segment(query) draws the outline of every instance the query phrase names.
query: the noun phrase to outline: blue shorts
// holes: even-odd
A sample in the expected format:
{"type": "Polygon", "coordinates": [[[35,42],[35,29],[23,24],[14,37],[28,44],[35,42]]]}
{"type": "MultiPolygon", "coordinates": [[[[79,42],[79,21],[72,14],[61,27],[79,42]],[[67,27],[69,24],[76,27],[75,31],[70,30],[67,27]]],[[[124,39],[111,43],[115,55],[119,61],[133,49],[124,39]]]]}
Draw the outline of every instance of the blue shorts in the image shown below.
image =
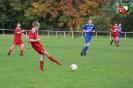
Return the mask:
{"type": "Polygon", "coordinates": [[[91,39],[91,37],[86,37],[85,35],[85,43],[90,43],[91,39]]]}

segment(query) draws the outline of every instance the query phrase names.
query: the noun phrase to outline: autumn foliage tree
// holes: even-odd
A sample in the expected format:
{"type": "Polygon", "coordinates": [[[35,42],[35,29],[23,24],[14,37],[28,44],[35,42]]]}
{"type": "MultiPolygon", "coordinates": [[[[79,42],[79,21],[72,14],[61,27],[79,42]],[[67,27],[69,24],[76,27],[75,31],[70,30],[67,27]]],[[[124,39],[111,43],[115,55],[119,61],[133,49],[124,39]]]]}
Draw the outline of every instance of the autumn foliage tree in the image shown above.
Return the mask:
{"type": "MultiPolygon", "coordinates": [[[[25,11],[28,11],[26,10],[32,7],[32,2],[33,4],[34,0],[8,0],[10,4],[10,16],[12,17],[12,21],[16,22],[19,21],[24,25],[26,26],[32,23],[31,22],[29,19],[32,19],[32,21],[36,19],[31,18],[31,16],[28,16],[28,20],[25,15],[26,14],[25,11]]],[[[14,22],[15,26],[16,26],[16,25],[14,22]]]]}
{"type": "Polygon", "coordinates": [[[96,28],[96,30],[102,31],[106,31],[110,30],[110,26],[111,26],[113,22],[118,21],[118,22],[122,22],[123,31],[132,31],[133,26],[130,24],[133,22],[132,17],[133,13],[131,13],[126,17],[121,17],[115,13],[113,6],[116,0],[0,0],[0,24],[1,28],[10,29],[14,29],[12,28],[16,27],[16,22],[20,21],[22,23],[22,27],[26,29],[32,28],[31,27],[31,23],[34,21],[39,21],[41,25],[41,29],[51,30],[69,30],[71,26],[75,30],[81,30],[84,24],[87,23],[88,19],[93,19],[93,23],[95,24],[96,28]]]}
{"type": "Polygon", "coordinates": [[[57,28],[60,28],[62,30],[68,30],[69,27],[76,27],[73,29],[80,30],[82,26],[86,23],[90,16],[92,16],[96,14],[100,14],[101,10],[102,10],[104,5],[102,4],[107,0],[25,0],[8,0],[9,5],[8,12],[10,14],[9,19],[10,19],[9,23],[13,24],[13,23],[18,21],[22,22],[23,25],[28,26],[30,25],[31,27],[31,23],[34,21],[38,21],[41,23],[41,27],[44,28],[49,29],[54,28],[52,29],[57,30],[57,28]]]}
{"type": "Polygon", "coordinates": [[[34,17],[39,16],[37,17],[42,17],[49,20],[51,22],[52,22],[53,27],[55,28],[59,26],[60,27],[64,27],[66,31],[69,28],[67,27],[76,26],[81,26],[87,21],[89,17],[95,14],[98,14],[99,13],[99,9],[102,9],[99,7],[99,3],[103,1],[104,0],[38,0],[37,2],[33,2],[31,7],[26,10],[25,11],[25,16],[28,18],[33,16],[34,17]]]}

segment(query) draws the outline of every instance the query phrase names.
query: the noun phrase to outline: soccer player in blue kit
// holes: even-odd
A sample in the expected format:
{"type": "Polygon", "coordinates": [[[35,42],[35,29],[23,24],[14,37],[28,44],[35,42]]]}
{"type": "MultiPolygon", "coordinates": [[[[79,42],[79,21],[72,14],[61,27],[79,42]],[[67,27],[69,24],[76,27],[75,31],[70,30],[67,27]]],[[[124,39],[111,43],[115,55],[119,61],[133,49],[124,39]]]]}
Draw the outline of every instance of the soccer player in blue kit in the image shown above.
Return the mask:
{"type": "Polygon", "coordinates": [[[121,24],[121,23],[119,23],[118,28],[118,44],[121,36],[122,29],[121,24]]]}
{"type": "Polygon", "coordinates": [[[85,25],[82,31],[86,34],[84,35],[85,39],[85,44],[83,48],[83,50],[82,50],[80,55],[82,56],[86,56],[86,52],[90,44],[90,41],[92,36],[92,32],[95,32],[95,27],[92,23],[92,20],[90,20],[89,19],[88,24],[85,25]]]}
{"type": "MultiPolygon", "coordinates": [[[[118,45],[119,43],[122,31],[121,23],[119,23],[118,26],[118,45]]],[[[116,41],[113,42],[116,43],[116,41]]]]}

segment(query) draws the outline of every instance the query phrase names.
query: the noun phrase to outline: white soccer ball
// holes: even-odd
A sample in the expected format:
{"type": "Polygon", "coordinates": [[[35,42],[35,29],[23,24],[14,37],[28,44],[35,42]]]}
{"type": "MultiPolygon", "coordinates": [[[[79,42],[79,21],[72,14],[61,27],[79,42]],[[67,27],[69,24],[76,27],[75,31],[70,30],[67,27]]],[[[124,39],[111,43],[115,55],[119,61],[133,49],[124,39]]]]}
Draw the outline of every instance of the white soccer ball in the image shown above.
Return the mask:
{"type": "Polygon", "coordinates": [[[78,68],[76,64],[72,64],[71,67],[72,70],[76,70],[78,68]]]}

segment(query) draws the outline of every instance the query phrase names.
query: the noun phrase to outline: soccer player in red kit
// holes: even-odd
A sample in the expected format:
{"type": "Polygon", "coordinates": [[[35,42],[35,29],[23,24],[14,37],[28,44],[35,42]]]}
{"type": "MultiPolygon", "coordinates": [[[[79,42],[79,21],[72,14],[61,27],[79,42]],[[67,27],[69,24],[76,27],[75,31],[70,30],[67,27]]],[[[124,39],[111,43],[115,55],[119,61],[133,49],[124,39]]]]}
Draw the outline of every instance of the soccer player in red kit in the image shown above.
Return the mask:
{"type": "Polygon", "coordinates": [[[25,36],[26,38],[28,37],[24,34],[22,33],[26,31],[21,29],[23,28],[19,28],[21,27],[21,22],[20,24],[18,21],[17,26],[15,29],[14,40],[13,44],[10,48],[8,52],[8,54],[9,56],[15,46],[18,45],[22,46],[21,47],[20,51],[20,55],[23,56],[24,46],[23,42],[21,38],[21,35],[25,36]]]}
{"type": "Polygon", "coordinates": [[[118,27],[116,22],[115,24],[111,29],[113,35],[113,39],[111,40],[110,44],[110,46],[115,39],[116,42],[116,46],[118,47],[119,46],[118,43],[119,39],[118,38],[118,27]]]}
{"type": "Polygon", "coordinates": [[[44,57],[45,55],[52,61],[58,64],[58,65],[62,65],[60,64],[62,63],[56,60],[43,48],[41,43],[40,42],[41,38],[37,38],[37,36],[36,32],[39,28],[40,27],[40,23],[39,23],[35,21],[35,22],[32,23],[33,28],[29,31],[29,39],[27,48],[29,49],[29,45],[31,42],[31,44],[35,51],[36,50],[40,55],[40,71],[44,71],[44,67],[43,69],[44,63],[44,57]]]}

